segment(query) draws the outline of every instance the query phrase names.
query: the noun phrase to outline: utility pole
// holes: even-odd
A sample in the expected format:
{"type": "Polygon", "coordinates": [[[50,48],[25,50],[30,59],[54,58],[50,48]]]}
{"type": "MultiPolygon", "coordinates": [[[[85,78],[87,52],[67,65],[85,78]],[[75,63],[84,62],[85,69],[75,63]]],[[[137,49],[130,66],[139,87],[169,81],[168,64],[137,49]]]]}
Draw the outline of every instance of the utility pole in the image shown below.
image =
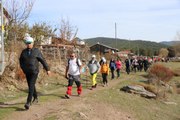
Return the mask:
{"type": "Polygon", "coordinates": [[[137,44],[137,54],[139,57],[139,46],[137,44]]]}
{"type": "Polygon", "coordinates": [[[2,74],[4,70],[4,31],[3,18],[4,14],[3,9],[3,0],[1,0],[1,42],[0,40],[1,44],[0,42],[1,47],[0,45],[1,49],[1,54],[0,67],[0,74],[2,74]]]}
{"type": "Polygon", "coordinates": [[[117,26],[115,21],[115,34],[116,46],[115,44],[117,50],[117,26]]]}

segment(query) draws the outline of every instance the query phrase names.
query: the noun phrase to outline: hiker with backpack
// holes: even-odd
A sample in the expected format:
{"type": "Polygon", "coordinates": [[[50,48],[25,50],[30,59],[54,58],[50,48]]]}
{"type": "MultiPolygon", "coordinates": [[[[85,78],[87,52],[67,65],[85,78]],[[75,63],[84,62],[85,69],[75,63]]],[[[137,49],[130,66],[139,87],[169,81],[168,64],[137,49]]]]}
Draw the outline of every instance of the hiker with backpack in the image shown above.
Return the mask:
{"type": "Polygon", "coordinates": [[[24,105],[25,109],[27,109],[28,110],[32,102],[33,103],[37,103],[38,101],[38,97],[35,85],[38,77],[39,71],[39,61],[43,66],[45,70],[46,70],[48,75],[52,74],[51,73],[49,67],[44,58],[41,52],[38,48],[34,48],[34,41],[32,37],[31,38],[29,34],[26,34],[25,39],[25,41],[24,41],[27,47],[23,50],[20,56],[19,60],[21,69],[22,69],[26,77],[26,78],[28,85],[28,95],[26,104],[24,105]],[[32,99],[33,97],[33,101],[32,99]]]}
{"type": "Polygon", "coordinates": [[[109,73],[109,66],[105,58],[103,60],[102,58],[101,71],[103,82],[103,86],[105,86],[103,87],[108,86],[108,81],[107,77],[109,73]]]}
{"type": "Polygon", "coordinates": [[[95,87],[96,89],[97,83],[96,79],[97,75],[97,74],[100,68],[100,64],[99,63],[96,59],[96,56],[94,55],[92,55],[91,59],[88,64],[87,66],[88,66],[90,74],[91,74],[92,85],[91,89],[92,91],[95,87]]]}
{"type": "Polygon", "coordinates": [[[111,79],[114,79],[115,77],[114,72],[116,69],[116,63],[114,59],[113,58],[110,60],[109,67],[111,71],[111,79]]]}
{"type": "Polygon", "coordinates": [[[116,66],[117,78],[121,77],[120,76],[120,71],[122,67],[122,63],[120,58],[117,58],[117,61],[115,62],[116,66]]]}
{"type": "Polygon", "coordinates": [[[77,58],[74,52],[73,51],[70,55],[70,59],[68,59],[68,63],[67,64],[65,74],[65,78],[69,79],[68,80],[68,84],[66,93],[65,98],[69,99],[72,94],[72,86],[75,81],[76,87],[77,85],[77,90],[78,96],[80,96],[82,92],[82,86],[80,80],[80,73],[82,64],[80,60],[80,59],[77,58]]]}

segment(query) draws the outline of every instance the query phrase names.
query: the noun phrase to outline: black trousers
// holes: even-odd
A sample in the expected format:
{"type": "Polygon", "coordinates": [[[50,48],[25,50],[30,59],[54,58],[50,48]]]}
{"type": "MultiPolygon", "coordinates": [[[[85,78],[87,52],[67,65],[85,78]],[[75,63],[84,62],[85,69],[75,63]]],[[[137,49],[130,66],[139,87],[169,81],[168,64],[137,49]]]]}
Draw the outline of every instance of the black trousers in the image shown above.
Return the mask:
{"type": "Polygon", "coordinates": [[[111,76],[112,74],[111,79],[114,79],[115,76],[114,73],[115,70],[113,69],[111,69],[111,76]]]}
{"type": "Polygon", "coordinates": [[[107,74],[106,73],[102,73],[103,83],[103,84],[107,84],[108,83],[107,78],[107,74]]]}
{"type": "Polygon", "coordinates": [[[117,77],[120,77],[120,69],[115,70],[117,71],[117,77]]]}
{"type": "Polygon", "coordinates": [[[38,75],[38,73],[29,73],[25,75],[27,76],[26,77],[28,85],[28,92],[27,103],[31,103],[32,99],[32,97],[37,98],[37,94],[36,90],[35,85],[38,75]]]}
{"type": "Polygon", "coordinates": [[[130,72],[130,66],[126,66],[126,71],[128,75],[130,72]]]}
{"type": "Polygon", "coordinates": [[[148,66],[144,66],[144,71],[146,72],[148,70],[148,66]]]}

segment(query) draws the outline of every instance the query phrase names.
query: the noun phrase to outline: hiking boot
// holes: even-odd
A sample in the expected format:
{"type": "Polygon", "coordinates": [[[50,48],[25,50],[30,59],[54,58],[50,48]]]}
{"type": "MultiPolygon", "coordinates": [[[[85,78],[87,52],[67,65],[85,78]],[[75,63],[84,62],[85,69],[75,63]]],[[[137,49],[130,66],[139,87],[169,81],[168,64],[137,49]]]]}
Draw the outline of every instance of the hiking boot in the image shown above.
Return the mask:
{"type": "Polygon", "coordinates": [[[34,98],[32,102],[33,103],[38,103],[38,98],[34,98]]]}
{"type": "Polygon", "coordinates": [[[95,89],[94,88],[93,85],[90,89],[91,90],[95,89]]]}
{"type": "Polygon", "coordinates": [[[28,110],[30,106],[30,103],[26,103],[24,106],[26,110],[28,110]]]}
{"type": "Polygon", "coordinates": [[[97,86],[97,84],[95,84],[94,87],[95,89],[97,86]]]}
{"type": "Polygon", "coordinates": [[[80,95],[82,94],[78,94],[78,97],[82,96],[80,95]]]}
{"type": "Polygon", "coordinates": [[[65,98],[70,99],[70,97],[67,93],[65,96],[65,98]]]}

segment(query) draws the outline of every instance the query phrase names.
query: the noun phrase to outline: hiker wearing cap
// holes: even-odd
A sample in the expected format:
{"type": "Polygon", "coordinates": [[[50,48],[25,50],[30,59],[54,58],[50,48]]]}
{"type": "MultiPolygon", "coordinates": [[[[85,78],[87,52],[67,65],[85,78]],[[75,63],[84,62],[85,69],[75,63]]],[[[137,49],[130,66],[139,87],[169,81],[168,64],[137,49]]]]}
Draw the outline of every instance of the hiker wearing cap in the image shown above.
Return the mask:
{"type": "Polygon", "coordinates": [[[109,73],[109,66],[105,58],[103,59],[102,60],[101,67],[101,71],[103,82],[103,86],[105,86],[103,87],[108,86],[108,82],[107,77],[109,73]]]}
{"type": "Polygon", "coordinates": [[[34,42],[33,38],[28,35],[25,36],[25,41],[24,41],[27,47],[23,50],[21,54],[19,59],[20,63],[20,66],[24,73],[25,73],[27,82],[28,84],[28,95],[26,104],[24,105],[25,109],[29,109],[31,102],[38,102],[38,98],[35,86],[36,81],[38,76],[39,70],[39,61],[43,66],[45,70],[46,70],[48,75],[51,73],[48,65],[43,57],[43,56],[39,49],[32,46],[34,45],[33,42],[34,42]],[[33,101],[32,99],[33,97],[33,101]]]}
{"type": "Polygon", "coordinates": [[[97,83],[96,79],[97,75],[98,70],[99,72],[100,66],[99,62],[97,62],[96,57],[95,55],[92,55],[92,57],[87,66],[88,66],[89,70],[90,73],[92,77],[91,76],[92,82],[92,88],[90,89],[96,88],[97,84],[97,83]]]}
{"type": "Polygon", "coordinates": [[[68,61],[68,65],[67,63],[65,74],[65,78],[69,79],[68,80],[68,84],[66,94],[65,96],[68,100],[72,94],[72,86],[74,82],[76,83],[78,96],[80,96],[82,91],[82,88],[80,80],[80,73],[82,64],[80,60],[81,59],[76,58],[76,56],[74,52],[73,51],[70,55],[70,59],[68,61]]]}

